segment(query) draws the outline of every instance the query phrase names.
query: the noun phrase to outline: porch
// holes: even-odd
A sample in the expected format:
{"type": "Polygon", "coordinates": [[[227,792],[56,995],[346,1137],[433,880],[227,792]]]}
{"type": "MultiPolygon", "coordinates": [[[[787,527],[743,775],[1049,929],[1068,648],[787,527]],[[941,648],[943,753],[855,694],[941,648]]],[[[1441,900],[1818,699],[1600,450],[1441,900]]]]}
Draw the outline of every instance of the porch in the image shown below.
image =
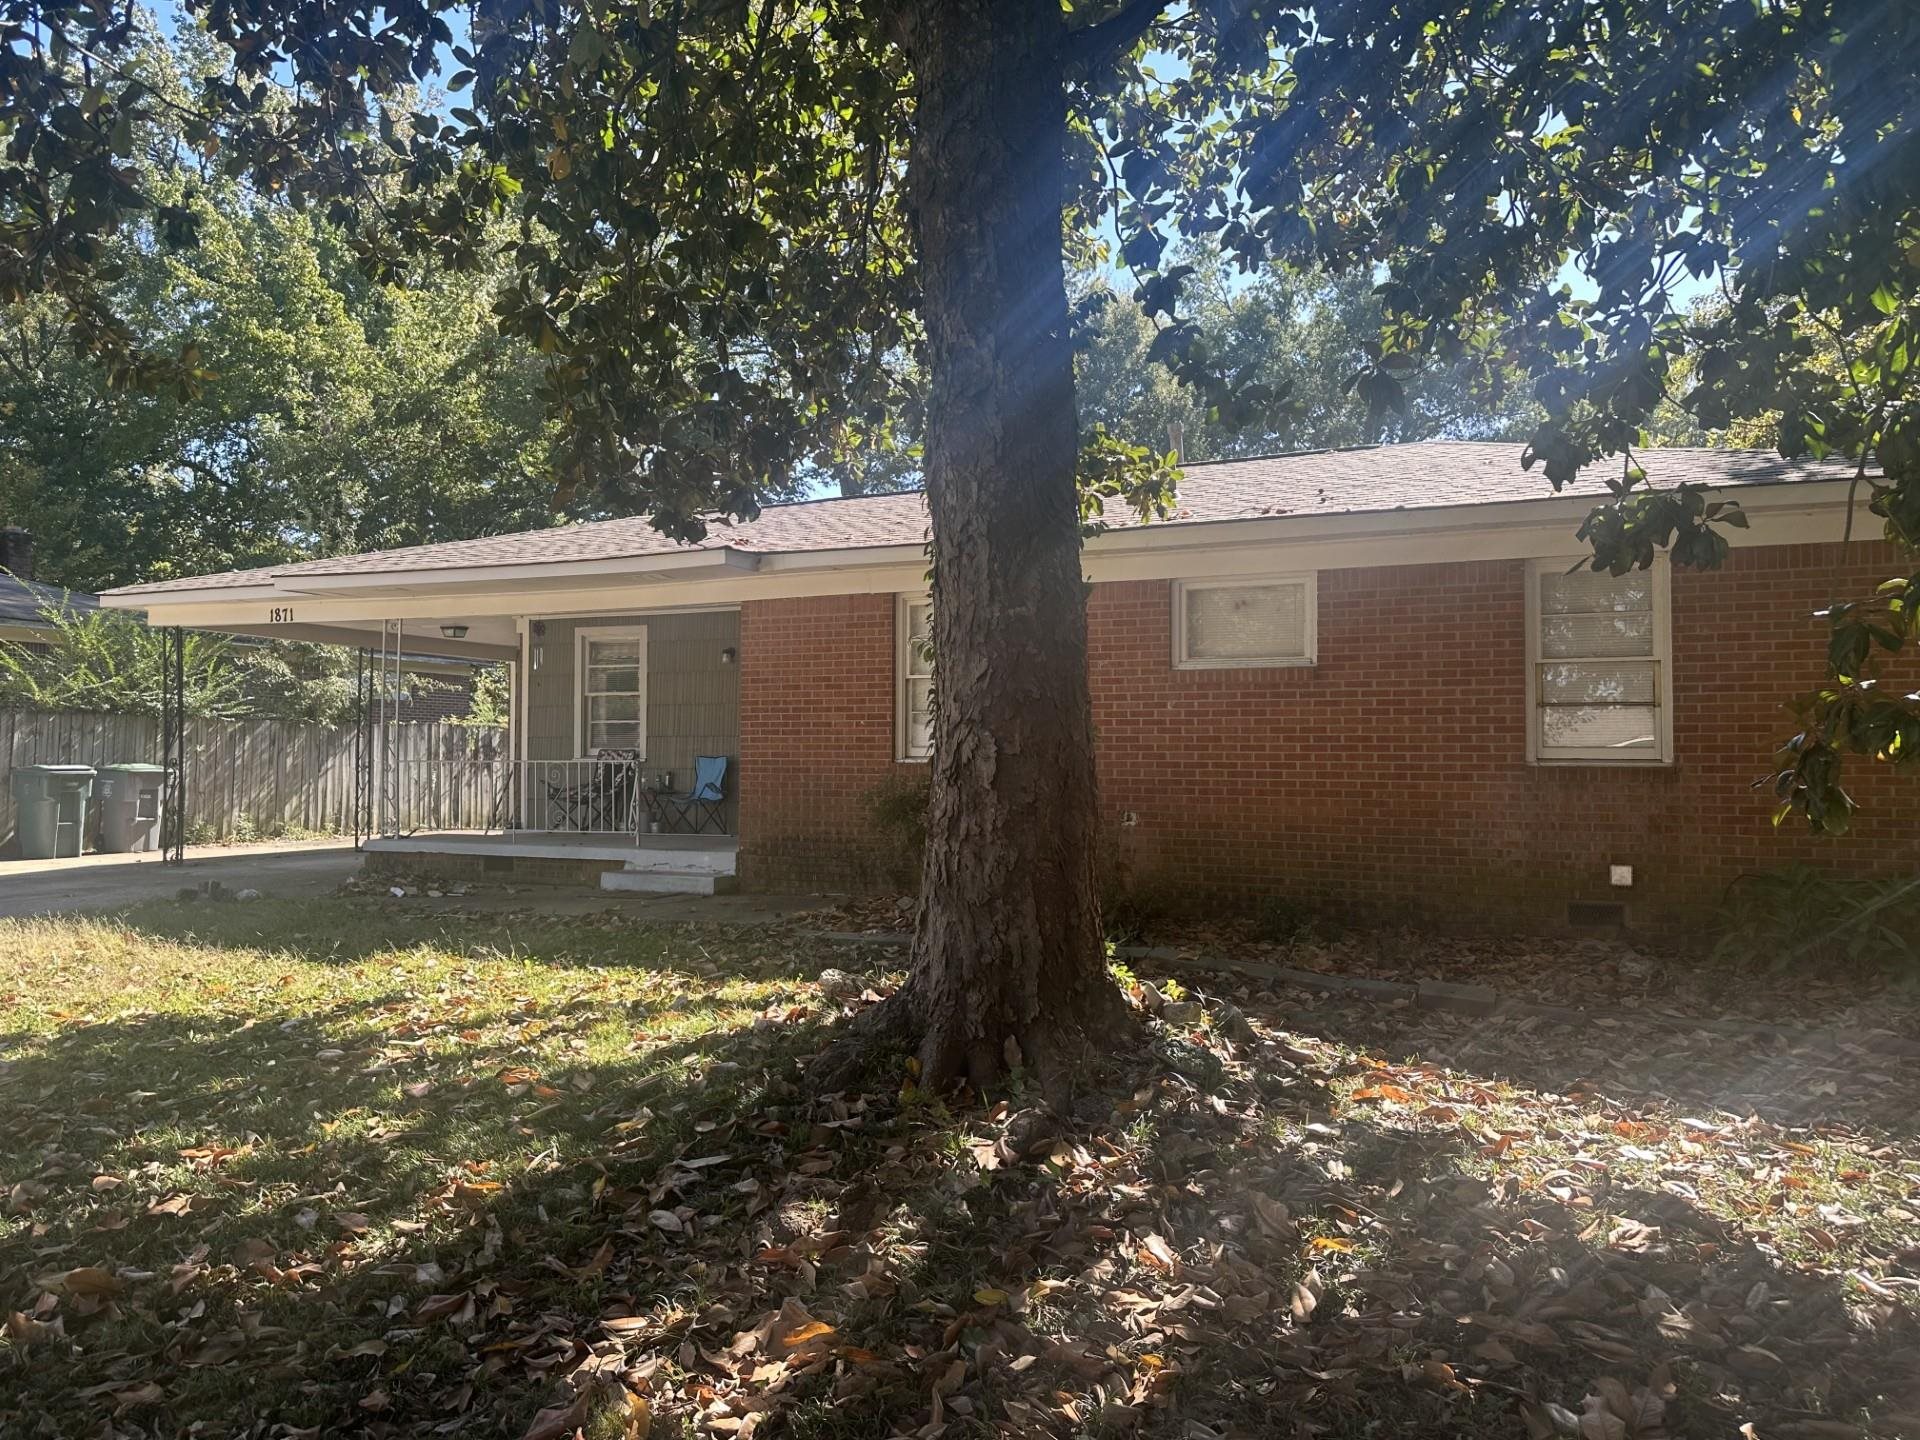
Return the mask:
{"type": "Polygon", "coordinates": [[[368,854],[454,872],[593,883],[613,891],[708,893],[731,888],[736,850],[739,620],[737,608],[510,619],[516,643],[506,661],[511,684],[506,726],[436,753],[420,753],[393,719],[389,674],[402,641],[395,624],[372,659],[365,714],[368,854]]]}
{"type": "MultiPolygon", "coordinates": [[[[538,615],[492,613],[464,606],[434,616],[381,620],[361,614],[330,615],[325,625],[294,619],[292,607],[272,607],[265,622],[201,615],[196,629],[354,648],[350,826],[355,848],[385,861],[518,875],[646,893],[710,894],[733,888],[739,780],[739,606],[713,604],[673,609],[538,615]],[[506,676],[507,702],[497,720],[426,728],[405,723],[410,676],[448,655],[497,664],[506,676]]],[[[188,773],[184,671],[186,626],[160,626],[165,633],[165,684],[160,749],[166,772],[161,849],[171,862],[183,858],[188,787],[217,783],[217,777],[188,773]]]]}

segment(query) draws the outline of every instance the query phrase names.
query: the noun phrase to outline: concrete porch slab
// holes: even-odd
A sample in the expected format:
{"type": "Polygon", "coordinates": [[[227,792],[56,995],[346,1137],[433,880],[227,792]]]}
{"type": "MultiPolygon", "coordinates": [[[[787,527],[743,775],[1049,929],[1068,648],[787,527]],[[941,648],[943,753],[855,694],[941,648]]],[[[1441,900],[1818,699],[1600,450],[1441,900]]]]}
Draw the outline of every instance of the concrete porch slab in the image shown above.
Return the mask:
{"type": "Polygon", "coordinates": [[[647,835],[636,839],[622,835],[547,833],[487,834],[475,832],[426,832],[407,836],[369,839],[363,846],[368,853],[390,855],[449,855],[561,861],[606,862],[629,868],[733,875],[739,842],[733,836],[647,835]]]}

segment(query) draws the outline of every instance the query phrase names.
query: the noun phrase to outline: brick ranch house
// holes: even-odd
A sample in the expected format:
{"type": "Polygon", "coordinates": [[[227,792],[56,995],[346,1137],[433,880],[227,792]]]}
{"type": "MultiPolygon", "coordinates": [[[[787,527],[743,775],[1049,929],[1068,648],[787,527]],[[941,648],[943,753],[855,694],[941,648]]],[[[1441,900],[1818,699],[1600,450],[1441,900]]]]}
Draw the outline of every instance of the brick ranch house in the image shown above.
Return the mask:
{"type": "MultiPolygon", "coordinates": [[[[1848,471],[1748,452],[1675,448],[1646,457],[1655,484],[1703,481],[1749,515],[1723,571],[1570,576],[1575,529],[1602,487],[1597,467],[1563,496],[1519,468],[1513,444],[1433,442],[1188,465],[1173,519],[1114,526],[1086,544],[1092,685],[1107,858],[1131,884],[1220,906],[1273,896],[1467,922],[1548,926],[1622,918],[1651,926],[1717,901],[1735,876],[1797,861],[1870,871],[1920,863],[1920,788],[1855,762],[1859,824],[1840,842],[1771,826],[1769,797],[1750,788],[1793,723],[1782,702],[1821,680],[1824,630],[1810,614],[1833,596],[1869,592],[1898,562],[1880,539],[1845,541],[1848,471]]],[[[428,830],[375,821],[370,850],[477,869],[601,873],[608,889],[709,889],[862,889],[899,873],[900,840],[876,824],[873,795],[925,776],[928,674],[911,634],[925,624],[925,503],[914,493],[772,505],[754,522],[715,524],[702,544],[677,544],[631,518],[128,587],[103,602],[147,611],[150,623],[386,648],[419,643],[511,664],[514,726],[497,762],[374,759],[374,810],[399,793],[443,806],[428,830]],[[682,834],[648,789],[688,789],[698,756],[725,756],[724,800],[706,835],[682,834]]],[[[1878,536],[1863,508],[1852,533],[1878,536]]]]}

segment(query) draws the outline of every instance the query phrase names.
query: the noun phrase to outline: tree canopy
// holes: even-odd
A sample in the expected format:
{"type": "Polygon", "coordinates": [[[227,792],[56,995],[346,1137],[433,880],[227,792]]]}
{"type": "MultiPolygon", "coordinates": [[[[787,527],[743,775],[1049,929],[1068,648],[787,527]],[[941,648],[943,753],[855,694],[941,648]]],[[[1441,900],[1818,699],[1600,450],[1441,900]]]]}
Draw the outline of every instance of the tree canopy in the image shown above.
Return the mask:
{"type": "MultiPolygon", "coordinates": [[[[1329,277],[1271,267],[1246,277],[1216,254],[1194,246],[1188,257],[1199,268],[1190,286],[1192,322],[1210,352],[1284,401],[1225,414],[1207,395],[1149,356],[1162,327],[1132,296],[1132,285],[1103,269],[1076,278],[1076,391],[1078,419],[1086,444],[1105,436],[1131,449],[1168,450],[1173,426],[1179,426],[1186,460],[1200,461],[1310,449],[1439,438],[1523,440],[1543,414],[1518,376],[1501,376],[1498,386],[1483,388],[1460,366],[1436,365],[1409,379],[1397,409],[1391,396],[1375,407],[1356,393],[1355,377],[1377,345],[1384,312],[1369,275],[1329,277]]],[[[914,487],[923,483],[918,436],[898,420],[890,430],[819,470],[817,477],[848,495],[914,487]]]]}
{"type": "MultiPolygon", "coordinates": [[[[180,109],[157,101],[141,112],[128,174],[192,231],[194,244],[169,246],[146,210],[105,239],[95,287],[141,355],[188,356],[191,370],[172,385],[137,386],[90,354],[84,321],[58,294],[29,294],[0,309],[0,516],[36,532],[42,574],[81,590],[305,557],[536,527],[553,521],[552,424],[539,393],[541,363],[532,345],[500,335],[490,311],[503,276],[497,266],[466,276],[433,275],[406,289],[370,281],[338,227],[185,154],[180,109]]],[[[150,34],[129,59],[163,96],[184,97],[214,66],[212,45],[190,29],[168,42],[150,34]]]]}
{"type": "Polygon", "coordinates": [[[1091,311],[1075,381],[1082,428],[1098,425],[1133,445],[1166,445],[1169,424],[1180,424],[1188,460],[1210,460],[1295,450],[1436,438],[1523,439],[1543,415],[1517,376],[1501,376],[1499,385],[1480,388],[1462,366],[1437,364],[1407,379],[1401,394],[1371,405],[1356,392],[1355,377],[1377,349],[1384,310],[1369,275],[1324,276],[1269,267],[1243,278],[1215,257],[1205,257],[1188,287],[1187,314],[1206,350],[1226,370],[1285,398],[1281,403],[1226,414],[1203,393],[1148,358],[1162,329],[1126,289],[1095,280],[1082,304],[1091,311]]]}

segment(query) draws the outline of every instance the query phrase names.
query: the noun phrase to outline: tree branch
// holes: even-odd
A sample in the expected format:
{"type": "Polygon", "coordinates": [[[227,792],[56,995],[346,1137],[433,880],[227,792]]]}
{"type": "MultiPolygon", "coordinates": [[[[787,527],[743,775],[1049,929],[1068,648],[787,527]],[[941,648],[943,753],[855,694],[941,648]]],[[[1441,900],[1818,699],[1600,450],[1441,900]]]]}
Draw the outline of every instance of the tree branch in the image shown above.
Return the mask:
{"type": "Polygon", "coordinates": [[[1168,4],[1168,0],[1127,0],[1120,10],[1107,19],[1069,33],[1062,42],[1060,59],[1068,67],[1083,66],[1090,69],[1107,62],[1128,48],[1154,24],[1168,4]]]}

